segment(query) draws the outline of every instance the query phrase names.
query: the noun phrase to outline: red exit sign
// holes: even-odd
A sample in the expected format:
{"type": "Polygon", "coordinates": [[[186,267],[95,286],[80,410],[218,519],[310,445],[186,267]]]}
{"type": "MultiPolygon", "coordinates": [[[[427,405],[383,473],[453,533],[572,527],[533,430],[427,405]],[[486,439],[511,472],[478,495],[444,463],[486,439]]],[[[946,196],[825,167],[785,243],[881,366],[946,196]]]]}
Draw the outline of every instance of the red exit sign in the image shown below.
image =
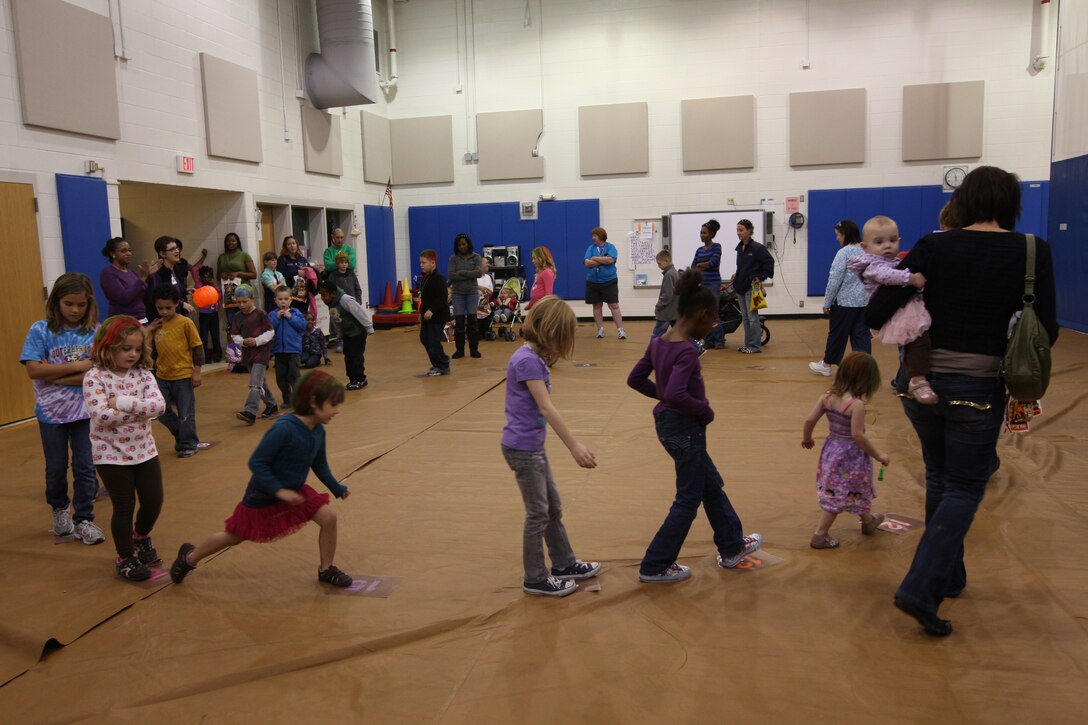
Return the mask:
{"type": "Polygon", "coordinates": [[[177,171],[180,173],[185,173],[190,174],[195,173],[195,156],[178,154],[177,157],[177,171]]]}

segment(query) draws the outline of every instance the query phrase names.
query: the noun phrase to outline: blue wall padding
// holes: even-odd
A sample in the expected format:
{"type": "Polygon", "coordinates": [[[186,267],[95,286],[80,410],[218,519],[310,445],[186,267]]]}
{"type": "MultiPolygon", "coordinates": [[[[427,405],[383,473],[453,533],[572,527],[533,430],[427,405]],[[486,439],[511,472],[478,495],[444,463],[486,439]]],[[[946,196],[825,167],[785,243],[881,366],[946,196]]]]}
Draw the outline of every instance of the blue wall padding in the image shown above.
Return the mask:
{"type": "Polygon", "coordinates": [[[100,313],[100,319],[105,319],[108,303],[99,285],[100,272],[109,262],[101,254],[101,249],[112,235],[111,230],[106,182],[101,178],[56,174],[56,179],[65,267],[65,272],[79,272],[88,275],[92,281],[100,313]]]}
{"type": "Polygon", "coordinates": [[[1046,237],[1052,246],[1056,281],[1058,318],[1061,325],[1088,333],[1088,295],[1084,291],[1085,281],[1088,277],[1088,198],[1084,195],[1088,185],[1088,154],[1052,164],[1050,187],[1050,220],[1046,237]],[[1064,223],[1066,230],[1059,229],[1064,223]]]}
{"type": "Polygon", "coordinates": [[[449,257],[453,254],[453,240],[458,233],[465,232],[472,238],[475,251],[480,252],[484,246],[500,246],[517,245],[521,247],[521,262],[525,267],[527,286],[531,285],[535,276],[529,256],[534,247],[544,245],[552,251],[557,267],[556,295],[566,299],[581,299],[584,292],[585,270],[582,260],[590,239],[590,230],[599,225],[599,199],[539,202],[537,221],[521,221],[517,202],[410,207],[408,213],[411,275],[418,275],[418,255],[425,249],[434,249],[437,253],[439,270],[446,275],[449,257]]]}
{"type": "MultiPolygon", "coordinates": [[[[364,219],[366,240],[368,291],[370,304],[376,306],[382,303],[386,283],[390,284],[395,295],[397,281],[393,210],[388,207],[364,205],[364,219]]],[[[393,302],[399,304],[399,299],[393,302]]]]}
{"type": "MultiPolygon", "coordinates": [[[[819,190],[809,191],[808,228],[808,296],[823,296],[831,261],[839,248],[834,235],[834,225],[844,219],[852,219],[861,228],[869,217],[882,214],[896,220],[903,241],[900,249],[909,250],[917,240],[938,228],[938,214],[951,195],[938,185],[922,186],[819,190]]],[[[1017,231],[1046,236],[1047,224],[1049,182],[1022,182],[1022,212],[1017,231]]]]}

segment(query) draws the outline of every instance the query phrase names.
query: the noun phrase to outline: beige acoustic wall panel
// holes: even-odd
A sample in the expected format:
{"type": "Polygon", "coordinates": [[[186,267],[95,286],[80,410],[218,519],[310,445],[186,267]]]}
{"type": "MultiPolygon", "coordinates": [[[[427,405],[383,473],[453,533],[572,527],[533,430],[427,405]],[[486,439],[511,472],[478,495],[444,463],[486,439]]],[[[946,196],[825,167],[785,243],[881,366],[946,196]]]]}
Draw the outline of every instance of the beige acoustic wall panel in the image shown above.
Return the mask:
{"type": "Polygon", "coordinates": [[[755,95],[681,100],[682,154],[684,171],[746,169],[755,167],[755,95]]]}
{"type": "Polygon", "coordinates": [[[902,161],[910,161],[968,158],[979,158],[983,153],[984,81],[962,82],[903,86],[902,135],[902,161]]]}
{"type": "Polygon", "coordinates": [[[579,107],[579,144],[580,174],[584,176],[631,173],[649,173],[648,106],[645,102],[630,103],[579,107]]]}
{"type": "Polygon", "coordinates": [[[544,177],[544,158],[531,155],[543,128],[543,109],[525,110],[477,114],[477,145],[479,157],[478,172],[479,180],[539,179],[544,177]]]}
{"type": "Polygon", "coordinates": [[[343,172],[342,145],[339,114],[331,114],[304,104],[301,106],[304,159],[305,172],[341,176],[343,172]]]}
{"type": "Polygon", "coordinates": [[[206,133],[209,156],[255,162],[263,160],[257,72],[205,53],[201,53],[200,57],[206,133]]]}
{"type": "Polygon", "coordinates": [[[452,115],[397,119],[390,120],[390,129],[393,183],[400,184],[451,183],[454,179],[452,127],[452,115]]]}
{"type": "Polygon", "coordinates": [[[385,184],[392,178],[392,171],[390,124],[389,119],[376,114],[364,111],[360,111],[363,156],[364,180],[368,182],[385,184]]]}
{"type": "Polygon", "coordinates": [[[860,163],[865,162],[866,136],[866,89],[844,89],[840,90],[793,93],[789,94],[790,166],[860,163]]]}
{"type": "Polygon", "coordinates": [[[118,98],[112,25],[108,17],[75,6],[61,0],[12,0],[20,94],[24,123],[32,125],[111,139],[120,139],[118,98]]]}

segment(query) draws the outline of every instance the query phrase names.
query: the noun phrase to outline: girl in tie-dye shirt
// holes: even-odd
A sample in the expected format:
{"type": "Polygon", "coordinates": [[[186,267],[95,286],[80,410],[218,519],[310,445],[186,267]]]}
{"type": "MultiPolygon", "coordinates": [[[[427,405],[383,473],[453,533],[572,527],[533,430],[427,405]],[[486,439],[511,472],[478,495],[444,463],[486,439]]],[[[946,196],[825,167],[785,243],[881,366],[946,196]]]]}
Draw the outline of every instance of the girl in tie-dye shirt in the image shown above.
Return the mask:
{"type": "Polygon", "coordinates": [[[98,317],[98,311],[91,281],[85,274],[67,273],[60,276],[53,285],[46,306],[46,319],[35,322],[28,332],[20,358],[33,382],[36,402],[35,407],[45,458],[45,497],[52,510],[53,531],[58,537],[71,535],[87,544],[98,544],[104,540],[102,532],[94,523],[94,502],[98,487],[89,440],[89,423],[81,392],[84,375],[91,367],[90,355],[98,317]],[[72,494],[70,499],[68,479],[69,447],[71,451],[72,494]],[[74,505],[74,520],[69,508],[74,505]]]}
{"type": "Polygon", "coordinates": [[[144,330],[136,319],[128,316],[116,316],[107,319],[96,334],[92,353],[93,367],[84,377],[83,396],[91,421],[92,456],[99,475],[110,493],[113,509],[111,528],[117,552],[116,571],[122,578],[135,581],[145,580],[152,574],[147,566],[159,560],[149,535],[160,512],[163,499],[163,486],[158,454],[151,428],[151,421],[165,412],[165,403],[156,381],[149,369],[151,365],[150,349],[144,330]],[[137,498],[140,506],[133,519],[137,498]]]}

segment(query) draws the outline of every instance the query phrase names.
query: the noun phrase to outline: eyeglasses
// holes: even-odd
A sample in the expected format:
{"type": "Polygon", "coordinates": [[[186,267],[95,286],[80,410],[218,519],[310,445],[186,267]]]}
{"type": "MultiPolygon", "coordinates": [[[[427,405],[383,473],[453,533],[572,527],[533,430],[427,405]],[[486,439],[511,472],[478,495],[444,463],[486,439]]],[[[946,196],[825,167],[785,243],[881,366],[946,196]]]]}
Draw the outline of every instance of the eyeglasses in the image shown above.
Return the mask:
{"type": "Polygon", "coordinates": [[[177,251],[180,249],[176,246],[172,246],[165,248],[164,252],[172,252],[177,251]]]}

